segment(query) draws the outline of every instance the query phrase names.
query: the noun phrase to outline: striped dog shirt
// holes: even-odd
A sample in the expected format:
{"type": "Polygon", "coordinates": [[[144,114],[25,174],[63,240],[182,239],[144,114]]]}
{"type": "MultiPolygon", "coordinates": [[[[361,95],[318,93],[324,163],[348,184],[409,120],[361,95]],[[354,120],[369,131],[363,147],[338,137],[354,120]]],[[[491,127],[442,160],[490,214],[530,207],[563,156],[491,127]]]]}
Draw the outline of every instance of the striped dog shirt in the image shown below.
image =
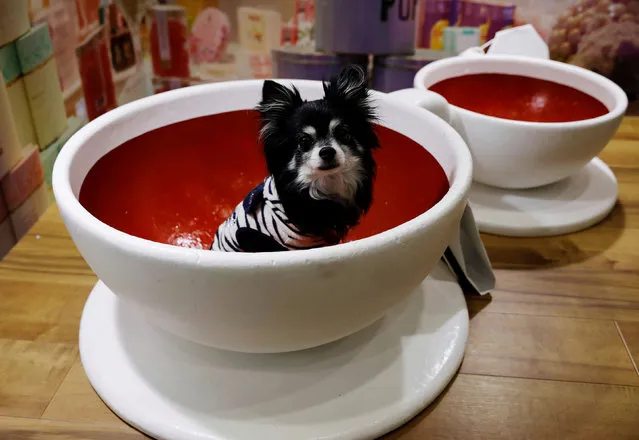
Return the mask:
{"type": "Polygon", "coordinates": [[[268,178],[249,193],[247,197],[238,205],[232,215],[218,228],[211,250],[215,251],[236,252],[261,252],[308,249],[323,246],[327,244],[324,238],[303,233],[293,224],[289,220],[278,197],[277,191],[272,176],[268,178]]]}

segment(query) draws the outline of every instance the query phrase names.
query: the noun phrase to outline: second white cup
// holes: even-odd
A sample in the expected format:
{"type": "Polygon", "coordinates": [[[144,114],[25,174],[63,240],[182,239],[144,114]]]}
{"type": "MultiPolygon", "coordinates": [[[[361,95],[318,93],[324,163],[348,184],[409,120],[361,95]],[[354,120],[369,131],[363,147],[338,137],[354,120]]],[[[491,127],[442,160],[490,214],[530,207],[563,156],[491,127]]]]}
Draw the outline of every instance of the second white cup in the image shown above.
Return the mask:
{"type": "Polygon", "coordinates": [[[414,79],[414,87],[422,92],[416,95],[413,88],[402,90],[389,94],[398,98],[407,99],[441,117],[455,128],[469,146],[474,162],[474,181],[499,188],[518,189],[538,187],[556,182],[575,174],[601,152],[617,130],[628,104],[626,94],[615,83],[602,76],[585,69],[554,61],[510,55],[486,55],[453,57],[431,63],[419,70],[414,79]],[[478,73],[499,73],[525,76],[551,81],[569,86],[588,94],[602,102],[609,111],[600,117],[572,122],[542,123],[503,119],[474,112],[450,104],[440,95],[427,89],[436,83],[449,78],[478,73]]]}

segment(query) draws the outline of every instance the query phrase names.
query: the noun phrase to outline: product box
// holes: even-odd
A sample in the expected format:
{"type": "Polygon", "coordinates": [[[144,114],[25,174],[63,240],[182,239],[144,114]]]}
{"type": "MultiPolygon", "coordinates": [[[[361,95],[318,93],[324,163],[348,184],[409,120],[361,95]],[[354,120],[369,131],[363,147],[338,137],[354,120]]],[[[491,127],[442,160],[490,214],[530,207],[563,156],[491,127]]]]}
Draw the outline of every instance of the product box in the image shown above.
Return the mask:
{"type": "Polygon", "coordinates": [[[0,222],[4,221],[7,217],[9,212],[5,202],[2,194],[0,190],[0,222]]]}
{"type": "Polygon", "coordinates": [[[79,63],[86,110],[89,120],[92,120],[105,113],[117,107],[116,95],[111,64],[104,27],[99,26],[80,43],[76,49],[77,57],[79,63]]]}
{"type": "Polygon", "coordinates": [[[455,24],[457,17],[454,15],[453,6],[456,0],[421,0],[419,6],[419,14],[417,26],[417,47],[426,49],[443,50],[443,33],[445,28],[455,24]]]}
{"type": "Polygon", "coordinates": [[[21,154],[21,146],[20,141],[12,112],[10,103],[3,75],[0,75],[0,179],[20,160],[21,154]]]}
{"type": "Polygon", "coordinates": [[[481,42],[480,30],[478,28],[470,27],[448,27],[444,29],[443,41],[444,43],[444,51],[456,55],[469,48],[480,46],[481,42]]]}
{"type": "Polygon", "coordinates": [[[13,41],[28,31],[30,27],[29,11],[27,0],[0,0],[0,47],[13,41]]]}
{"type": "Polygon", "coordinates": [[[16,49],[15,44],[13,42],[0,47],[0,72],[2,73],[6,86],[21,76],[21,71],[16,49]]]}
{"type": "Polygon", "coordinates": [[[48,187],[52,187],[52,174],[54,165],[59,153],[68,140],[86,123],[85,119],[75,116],[68,119],[68,128],[63,135],[51,144],[43,151],[40,154],[40,159],[44,172],[44,178],[45,182],[48,187]]]}
{"type": "Polygon", "coordinates": [[[490,23],[490,3],[473,0],[461,0],[459,7],[459,12],[457,17],[456,26],[469,28],[471,27],[479,29],[479,37],[480,45],[487,41],[488,28],[490,23]]]}
{"type": "MultiPolygon", "coordinates": [[[[99,8],[101,0],[75,0],[76,20],[76,25],[81,38],[93,31],[95,27],[99,25],[99,8]]],[[[49,0],[55,2],[62,2],[71,3],[69,0],[49,0]]]]}
{"type": "Polygon", "coordinates": [[[10,219],[8,216],[8,210],[5,204],[1,192],[0,194],[0,260],[11,250],[16,243],[16,239],[10,219]]]}
{"type": "Polygon", "coordinates": [[[149,38],[153,71],[155,76],[169,78],[190,78],[190,61],[188,47],[188,28],[185,8],[178,5],[154,5],[150,10],[151,24],[149,38]]]}
{"type": "Polygon", "coordinates": [[[7,216],[4,220],[0,220],[0,260],[4,258],[11,250],[17,242],[12,226],[10,218],[7,216]]]}
{"type": "Polygon", "coordinates": [[[16,49],[14,43],[10,43],[0,48],[0,70],[4,78],[6,88],[15,126],[17,130],[19,139],[22,146],[26,146],[30,144],[37,144],[37,139],[33,122],[29,106],[16,49]]]}
{"type": "Polygon", "coordinates": [[[66,128],[67,120],[62,92],[57,72],[57,67],[48,25],[44,22],[32,28],[27,34],[16,41],[16,49],[22,72],[24,76],[25,87],[39,145],[42,149],[63,133],[66,128]]]}
{"type": "Polygon", "coordinates": [[[189,35],[189,47],[190,63],[197,65],[206,65],[214,63],[223,63],[228,54],[228,49],[231,27],[231,23],[227,13],[217,8],[209,7],[201,11],[194,19],[191,23],[191,27],[188,31],[189,35]]]}
{"type": "Polygon", "coordinates": [[[44,179],[44,171],[40,159],[38,150],[34,145],[23,148],[23,157],[5,176],[0,183],[4,200],[9,211],[15,210],[20,204],[26,200],[33,191],[43,183],[44,179]]]}
{"type": "Polygon", "coordinates": [[[315,0],[295,0],[293,15],[282,27],[282,44],[301,47],[308,49],[315,49],[315,0]]]}
{"type": "Polygon", "coordinates": [[[49,194],[46,185],[43,183],[15,210],[9,215],[15,236],[17,241],[21,240],[47,210],[49,205],[49,194]]]}
{"type": "Polygon", "coordinates": [[[239,43],[242,48],[249,52],[263,54],[269,54],[272,49],[278,48],[281,44],[282,25],[281,14],[275,10],[261,9],[249,7],[240,7],[237,12],[238,18],[238,25],[239,43]]]}
{"type": "Polygon", "coordinates": [[[116,4],[112,3],[107,8],[105,7],[103,12],[106,16],[104,19],[108,32],[112,66],[115,72],[122,72],[134,66],[136,61],[132,35],[129,26],[120,10],[118,9],[116,4]]]}
{"type": "Polygon", "coordinates": [[[188,25],[191,27],[202,11],[209,9],[213,9],[218,7],[218,0],[172,0],[177,4],[185,8],[188,25]]]}
{"type": "Polygon", "coordinates": [[[65,0],[50,0],[50,7],[42,10],[33,18],[33,24],[47,23],[49,26],[56,65],[61,87],[63,91],[71,90],[79,85],[80,78],[78,64],[75,55],[75,48],[79,37],[76,22],[76,2],[65,0]]]}
{"type": "Polygon", "coordinates": [[[240,79],[265,79],[273,77],[273,59],[271,55],[247,50],[239,50],[236,55],[237,69],[237,73],[240,79]]]}

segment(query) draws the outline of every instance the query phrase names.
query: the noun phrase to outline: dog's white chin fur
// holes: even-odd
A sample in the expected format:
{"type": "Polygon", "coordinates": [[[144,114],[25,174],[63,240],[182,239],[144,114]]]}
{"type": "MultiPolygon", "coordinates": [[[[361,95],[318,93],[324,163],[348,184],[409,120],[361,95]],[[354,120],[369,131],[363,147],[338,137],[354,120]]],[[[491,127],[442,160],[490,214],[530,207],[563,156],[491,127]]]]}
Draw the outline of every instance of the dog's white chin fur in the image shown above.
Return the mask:
{"type": "MultiPolygon", "coordinates": [[[[316,200],[332,200],[346,205],[354,203],[354,198],[361,183],[362,169],[359,157],[347,153],[346,149],[336,142],[330,144],[335,149],[337,167],[329,170],[322,169],[324,163],[319,154],[323,145],[317,145],[303,156],[304,163],[299,167],[295,182],[300,188],[309,189],[310,197],[316,200]]],[[[293,170],[297,166],[294,158],[289,165],[289,169],[293,170]]]]}
{"type": "Polygon", "coordinates": [[[360,184],[361,174],[361,166],[358,158],[352,158],[346,162],[333,170],[323,170],[307,165],[303,165],[299,171],[296,183],[304,188],[308,188],[310,197],[316,200],[332,200],[347,204],[354,202],[354,198],[360,184]]]}

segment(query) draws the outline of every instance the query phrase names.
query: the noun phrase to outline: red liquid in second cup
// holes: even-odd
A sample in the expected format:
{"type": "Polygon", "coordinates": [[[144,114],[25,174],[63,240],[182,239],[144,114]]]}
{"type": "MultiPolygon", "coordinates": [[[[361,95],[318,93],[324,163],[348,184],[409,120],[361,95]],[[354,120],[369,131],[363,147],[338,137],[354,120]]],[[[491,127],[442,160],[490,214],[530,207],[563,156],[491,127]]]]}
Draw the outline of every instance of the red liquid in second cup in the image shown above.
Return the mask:
{"type": "Polygon", "coordinates": [[[524,76],[493,73],[484,73],[459,76],[440,81],[428,88],[441,95],[451,104],[464,109],[490,116],[506,119],[533,122],[568,122],[584,120],[598,117],[608,113],[608,109],[600,101],[589,95],[574,88],[553,82],[524,76]]]}

